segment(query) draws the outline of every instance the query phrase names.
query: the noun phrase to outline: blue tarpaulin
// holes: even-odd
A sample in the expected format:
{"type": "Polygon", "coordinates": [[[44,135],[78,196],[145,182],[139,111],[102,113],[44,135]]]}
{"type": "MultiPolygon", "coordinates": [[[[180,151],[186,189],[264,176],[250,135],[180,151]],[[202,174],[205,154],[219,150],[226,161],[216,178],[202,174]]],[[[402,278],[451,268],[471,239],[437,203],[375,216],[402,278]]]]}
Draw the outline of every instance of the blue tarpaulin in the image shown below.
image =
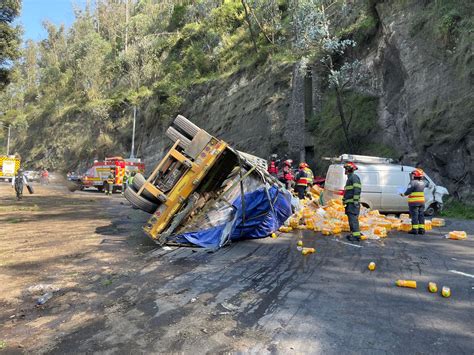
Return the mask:
{"type": "Polygon", "coordinates": [[[261,187],[251,192],[244,194],[243,205],[241,196],[237,197],[232,204],[235,211],[225,223],[208,229],[193,232],[189,232],[176,236],[175,240],[180,243],[189,243],[207,248],[219,248],[229,238],[233,241],[251,238],[263,238],[278,230],[290,216],[292,212],[291,203],[291,195],[287,190],[273,186],[269,188],[265,187],[261,187]]]}

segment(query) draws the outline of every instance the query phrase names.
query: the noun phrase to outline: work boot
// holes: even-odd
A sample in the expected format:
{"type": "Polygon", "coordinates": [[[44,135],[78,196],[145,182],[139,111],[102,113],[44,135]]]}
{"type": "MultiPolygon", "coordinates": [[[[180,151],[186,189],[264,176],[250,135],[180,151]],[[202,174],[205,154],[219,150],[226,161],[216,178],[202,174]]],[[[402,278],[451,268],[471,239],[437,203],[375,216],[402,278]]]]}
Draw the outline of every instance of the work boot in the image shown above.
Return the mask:
{"type": "Polygon", "coordinates": [[[417,235],[418,233],[418,229],[413,229],[409,232],[408,233],[408,234],[417,235]]]}
{"type": "Polygon", "coordinates": [[[352,234],[350,234],[346,236],[346,239],[349,241],[354,241],[354,239],[352,238],[354,238],[352,234]]]}
{"type": "Polygon", "coordinates": [[[419,236],[420,235],[424,235],[425,233],[425,229],[424,228],[420,228],[418,231],[419,236]]]}

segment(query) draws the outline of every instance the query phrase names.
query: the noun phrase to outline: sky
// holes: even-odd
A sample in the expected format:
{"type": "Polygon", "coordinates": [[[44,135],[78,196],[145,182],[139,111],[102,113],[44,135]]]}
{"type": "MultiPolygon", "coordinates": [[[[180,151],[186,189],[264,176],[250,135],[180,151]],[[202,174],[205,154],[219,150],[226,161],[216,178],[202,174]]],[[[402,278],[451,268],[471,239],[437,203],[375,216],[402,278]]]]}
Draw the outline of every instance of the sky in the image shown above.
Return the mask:
{"type": "Polygon", "coordinates": [[[88,0],[22,0],[22,8],[20,16],[17,21],[23,28],[24,33],[23,40],[31,39],[37,41],[46,38],[46,32],[42,25],[43,21],[47,20],[57,25],[64,24],[67,28],[72,24],[74,17],[73,4],[78,5],[83,7],[88,0]]]}

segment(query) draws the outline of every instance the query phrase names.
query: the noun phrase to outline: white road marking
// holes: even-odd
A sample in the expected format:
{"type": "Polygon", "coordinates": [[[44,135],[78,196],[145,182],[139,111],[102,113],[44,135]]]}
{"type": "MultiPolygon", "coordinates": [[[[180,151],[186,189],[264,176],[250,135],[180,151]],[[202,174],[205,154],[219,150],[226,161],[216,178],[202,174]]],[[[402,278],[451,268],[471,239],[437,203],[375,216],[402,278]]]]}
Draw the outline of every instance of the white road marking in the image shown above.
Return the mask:
{"type": "Polygon", "coordinates": [[[449,270],[450,272],[465,276],[469,277],[474,278],[474,275],[462,272],[455,270],[449,270]]]}
{"type": "Polygon", "coordinates": [[[362,246],[357,245],[350,243],[344,242],[337,239],[334,239],[335,241],[341,243],[355,247],[362,248],[362,246]]]}

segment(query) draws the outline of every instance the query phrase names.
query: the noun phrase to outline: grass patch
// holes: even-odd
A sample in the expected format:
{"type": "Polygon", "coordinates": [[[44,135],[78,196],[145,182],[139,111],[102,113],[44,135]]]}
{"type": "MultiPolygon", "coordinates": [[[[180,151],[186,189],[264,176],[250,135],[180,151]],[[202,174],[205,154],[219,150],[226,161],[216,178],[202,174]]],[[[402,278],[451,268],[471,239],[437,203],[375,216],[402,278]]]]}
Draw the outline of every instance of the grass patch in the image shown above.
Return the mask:
{"type": "Polygon", "coordinates": [[[474,220],[474,205],[469,205],[457,200],[452,199],[447,201],[444,205],[443,211],[441,212],[441,216],[446,217],[465,219],[474,220]]]}
{"type": "Polygon", "coordinates": [[[0,350],[2,350],[6,348],[7,346],[7,345],[6,341],[0,340],[0,350]]]}
{"type": "Polygon", "coordinates": [[[23,220],[19,218],[9,218],[5,220],[7,221],[5,222],[14,224],[22,222],[23,220]]]}
{"type": "Polygon", "coordinates": [[[5,212],[24,211],[38,211],[40,210],[39,206],[37,206],[36,204],[32,206],[0,206],[0,212],[5,212]]]}

